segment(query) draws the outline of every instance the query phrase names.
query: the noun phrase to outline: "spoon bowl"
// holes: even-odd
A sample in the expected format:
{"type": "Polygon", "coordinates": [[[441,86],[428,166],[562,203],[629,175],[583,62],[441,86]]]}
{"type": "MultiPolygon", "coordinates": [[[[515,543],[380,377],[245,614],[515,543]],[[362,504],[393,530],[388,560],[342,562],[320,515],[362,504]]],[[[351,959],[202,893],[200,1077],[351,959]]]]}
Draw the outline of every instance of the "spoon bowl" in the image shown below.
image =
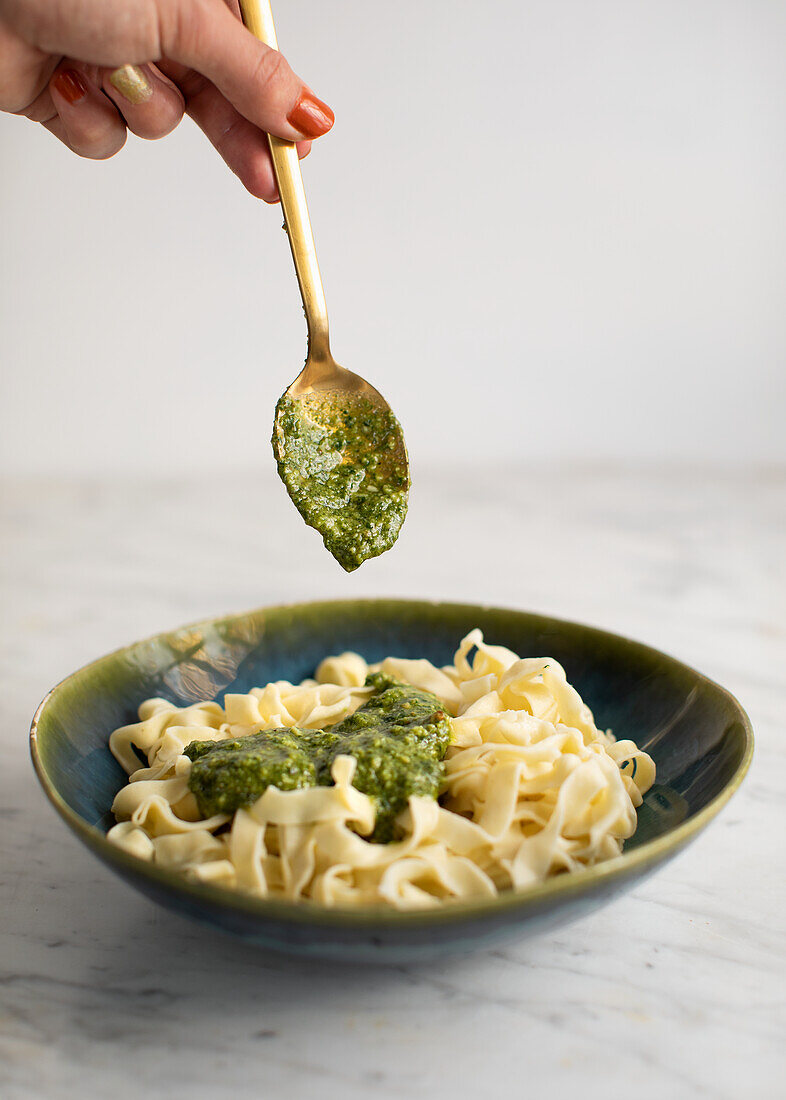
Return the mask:
{"type": "Polygon", "coordinates": [[[322,534],[325,546],[346,571],[352,571],[369,558],[381,554],[394,544],[406,515],[409,480],[407,453],[401,427],[382,395],[363,378],[332,363],[332,371],[316,378],[307,367],[277,402],[272,442],[281,478],[304,521],[322,534]]]}

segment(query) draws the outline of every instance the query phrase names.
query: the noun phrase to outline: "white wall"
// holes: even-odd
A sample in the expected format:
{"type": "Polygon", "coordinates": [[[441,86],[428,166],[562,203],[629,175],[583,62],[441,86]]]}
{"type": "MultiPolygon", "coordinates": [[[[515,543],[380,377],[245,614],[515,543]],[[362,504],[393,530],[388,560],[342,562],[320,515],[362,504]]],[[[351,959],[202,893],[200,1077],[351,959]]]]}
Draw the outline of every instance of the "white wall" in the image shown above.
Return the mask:
{"type": "MultiPolygon", "coordinates": [[[[756,462],[785,458],[786,374],[786,4],[781,0],[409,0],[384,4],[358,0],[278,0],[277,19],[282,47],[296,68],[337,111],[337,125],[306,164],[306,178],[338,358],[382,388],[404,423],[413,459],[664,458],[756,462]]],[[[302,364],[306,333],[279,213],[249,198],[188,120],[172,138],[153,144],[135,140],[105,165],[80,161],[25,119],[0,118],[2,228],[0,457],[5,469],[24,471],[177,471],[270,464],[268,441],[274,401],[302,364]]]]}

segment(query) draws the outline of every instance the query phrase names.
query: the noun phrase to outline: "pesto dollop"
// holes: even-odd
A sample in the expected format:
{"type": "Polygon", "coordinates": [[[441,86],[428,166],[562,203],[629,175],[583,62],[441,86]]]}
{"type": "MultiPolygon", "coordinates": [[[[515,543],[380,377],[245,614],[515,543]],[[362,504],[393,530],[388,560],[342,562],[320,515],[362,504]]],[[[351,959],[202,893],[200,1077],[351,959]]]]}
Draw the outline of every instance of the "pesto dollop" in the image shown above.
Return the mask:
{"type": "Polygon", "coordinates": [[[317,785],[317,745],[312,743],[313,731],[294,728],[280,728],[233,740],[191,742],[183,751],[193,762],[188,785],[196,797],[201,813],[206,817],[223,813],[232,813],[239,808],[250,805],[271,785],[283,790],[293,790],[317,785]]]}
{"type": "Polygon", "coordinates": [[[280,476],[303,519],[322,534],[325,546],[346,571],[353,571],[364,561],[389,549],[395,542],[406,515],[409,484],[406,452],[401,428],[392,412],[362,395],[329,392],[307,394],[293,399],[286,392],[278,402],[272,442],[280,476]]]}
{"type": "Polygon", "coordinates": [[[371,840],[385,843],[396,837],[395,817],[406,807],[410,795],[438,796],[444,769],[442,762],[451,739],[451,725],[439,699],[431,693],[410,687],[378,673],[368,675],[366,684],[375,690],[370,699],[354,714],[325,730],[279,729],[262,732],[231,741],[200,741],[190,743],[183,751],[193,762],[188,784],[204,817],[252,805],[270,785],[282,790],[331,785],[330,767],[338,755],[351,755],[358,761],[353,786],[373,799],[377,816],[371,840]]]}
{"type": "Polygon", "coordinates": [[[443,760],[451,739],[451,724],[440,700],[432,694],[397,682],[379,673],[371,673],[365,683],[375,688],[376,694],[353,714],[331,729],[341,738],[336,752],[354,756],[358,763],[352,785],[375,800],[376,821],[372,840],[387,842],[395,838],[395,818],[406,806],[410,795],[422,795],[436,799],[444,771],[443,760]]]}

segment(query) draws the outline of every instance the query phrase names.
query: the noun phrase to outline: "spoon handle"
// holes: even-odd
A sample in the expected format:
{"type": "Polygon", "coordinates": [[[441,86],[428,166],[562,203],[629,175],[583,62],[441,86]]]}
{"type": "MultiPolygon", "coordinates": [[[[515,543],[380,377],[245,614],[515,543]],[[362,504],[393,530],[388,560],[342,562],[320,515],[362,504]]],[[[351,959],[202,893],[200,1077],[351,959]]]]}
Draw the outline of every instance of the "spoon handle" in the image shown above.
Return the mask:
{"type": "MultiPolygon", "coordinates": [[[[306,316],[309,341],[309,359],[325,359],[330,358],[328,316],[297,151],[295,143],[267,134],[285,222],[306,316]]],[[[244,25],[260,40],[273,49],[278,49],[277,38],[269,0],[239,0],[244,25]]]]}

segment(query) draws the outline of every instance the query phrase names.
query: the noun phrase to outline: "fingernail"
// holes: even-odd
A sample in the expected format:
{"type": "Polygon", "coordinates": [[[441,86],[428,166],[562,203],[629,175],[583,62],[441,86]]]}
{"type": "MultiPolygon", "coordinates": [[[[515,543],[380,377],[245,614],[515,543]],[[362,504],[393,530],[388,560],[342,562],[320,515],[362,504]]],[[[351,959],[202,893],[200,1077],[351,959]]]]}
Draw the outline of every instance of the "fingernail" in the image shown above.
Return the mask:
{"type": "Polygon", "coordinates": [[[126,64],[112,71],[109,77],[109,81],[118,92],[131,104],[138,105],[148,100],[153,94],[153,87],[142,68],[136,65],[126,64]]]}
{"type": "Polygon", "coordinates": [[[287,117],[288,123],[306,138],[316,138],[327,132],[333,125],[335,118],[334,112],[323,102],[316,97],[308,90],[304,88],[296,104],[287,117]]]}
{"type": "Polygon", "coordinates": [[[60,95],[70,104],[75,104],[86,96],[88,92],[88,86],[86,81],[80,73],[70,68],[59,72],[53,79],[52,83],[60,95]]]}

